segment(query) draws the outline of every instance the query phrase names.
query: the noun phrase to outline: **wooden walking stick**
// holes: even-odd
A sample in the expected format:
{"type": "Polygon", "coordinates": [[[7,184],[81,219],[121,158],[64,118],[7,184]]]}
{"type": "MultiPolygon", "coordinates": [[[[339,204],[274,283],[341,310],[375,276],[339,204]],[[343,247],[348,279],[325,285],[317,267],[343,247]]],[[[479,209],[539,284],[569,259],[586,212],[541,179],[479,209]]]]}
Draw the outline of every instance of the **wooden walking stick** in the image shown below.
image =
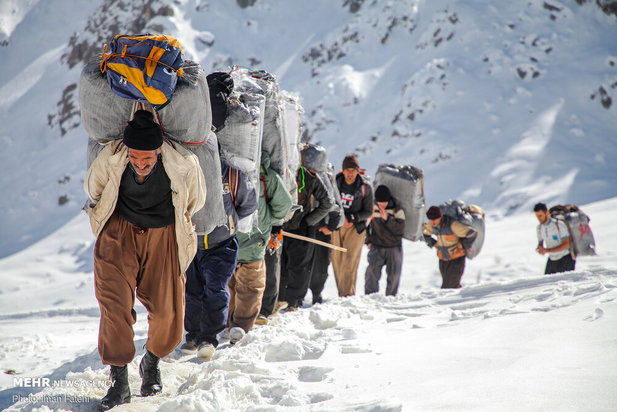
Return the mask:
{"type": "Polygon", "coordinates": [[[281,231],[282,235],[284,236],[310,242],[339,251],[344,253],[348,252],[346,248],[341,247],[325,242],[314,239],[307,237],[291,233],[285,231],[281,231]]]}

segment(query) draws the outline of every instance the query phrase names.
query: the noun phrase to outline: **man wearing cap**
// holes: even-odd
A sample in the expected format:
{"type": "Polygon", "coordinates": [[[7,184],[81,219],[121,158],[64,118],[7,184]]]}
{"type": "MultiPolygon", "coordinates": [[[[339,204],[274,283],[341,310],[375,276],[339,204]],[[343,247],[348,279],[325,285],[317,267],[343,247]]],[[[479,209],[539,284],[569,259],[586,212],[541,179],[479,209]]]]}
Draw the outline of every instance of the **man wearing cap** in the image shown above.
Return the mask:
{"type": "Polygon", "coordinates": [[[374,216],[367,230],[366,242],[369,248],[367,259],[369,264],[365,273],[365,294],[375,293],[379,291],[379,282],[383,266],[386,265],[387,281],[385,295],[394,296],[398,293],[403,259],[402,240],[405,228],[405,215],[403,209],[395,203],[387,186],[381,185],[375,189],[375,207],[374,216]]]}
{"type": "Polygon", "coordinates": [[[374,198],[371,184],[361,174],[358,160],[355,155],[351,154],[344,158],[341,171],[336,177],[336,183],[340,194],[345,216],[345,222],[342,227],[332,233],[332,244],[347,249],[346,253],[336,250],[332,251],[332,264],[338,291],[340,297],[351,296],[355,295],[357,275],[357,271],[365,238],[365,231],[367,223],[372,215],[374,198]]]}
{"type": "Polygon", "coordinates": [[[93,233],[97,238],[94,250],[95,295],[99,303],[101,313],[98,348],[103,363],[111,366],[112,385],[100,405],[103,411],[130,401],[127,364],[131,362],[135,354],[134,334],[132,326],[136,321],[136,313],[133,308],[135,294],[148,311],[148,337],[145,345],[146,353],[140,363],[139,372],[142,379],[141,396],[151,396],[163,390],[157,361],[172,351],[182,339],[184,310],[184,273],[196,253],[197,237],[190,218],[205,202],[206,189],[204,177],[196,156],[180,146],[164,142],[160,126],[154,122],[152,113],[139,109],[125,129],[123,139],[108,143],[92,164],[86,175],[84,187],[90,201],[88,212],[93,233]]]}
{"type": "Polygon", "coordinates": [[[425,241],[430,248],[437,247],[437,255],[439,259],[439,267],[442,278],[441,289],[450,288],[461,288],[460,282],[464,272],[466,255],[460,239],[469,238],[473,238],[477,236],[477,232],[472,228],[458,221],[447,215],[442,215],[441,209],[436,206],[431,206],[427,211],[426,215],[430,223],[425,223],[423,227],[423,233],[425,241]],[[437,236],[437,241],[432,236],[433,234],[437,236]]]}

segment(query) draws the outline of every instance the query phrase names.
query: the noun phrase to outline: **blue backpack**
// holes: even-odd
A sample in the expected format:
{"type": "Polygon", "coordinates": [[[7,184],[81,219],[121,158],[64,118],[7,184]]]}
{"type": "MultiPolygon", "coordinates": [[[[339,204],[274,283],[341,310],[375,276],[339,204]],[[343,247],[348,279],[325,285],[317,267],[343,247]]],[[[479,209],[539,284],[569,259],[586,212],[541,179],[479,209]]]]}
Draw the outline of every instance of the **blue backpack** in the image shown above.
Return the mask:
{"type": "Polygon", "coordinates": [[[138,35],[116,35],[109,45],[105,44],[101,58],[100,69],[102,73],[106,73],[109,84],[113,92],[122,97],[132,100],[151,103],[157,110],[168,103],[175,89],[179,77],[184,72],[181,68],[183,62],[182,55],[182,46],[175,38],[164,35],[154,35],[147,33],[138,35]]]}

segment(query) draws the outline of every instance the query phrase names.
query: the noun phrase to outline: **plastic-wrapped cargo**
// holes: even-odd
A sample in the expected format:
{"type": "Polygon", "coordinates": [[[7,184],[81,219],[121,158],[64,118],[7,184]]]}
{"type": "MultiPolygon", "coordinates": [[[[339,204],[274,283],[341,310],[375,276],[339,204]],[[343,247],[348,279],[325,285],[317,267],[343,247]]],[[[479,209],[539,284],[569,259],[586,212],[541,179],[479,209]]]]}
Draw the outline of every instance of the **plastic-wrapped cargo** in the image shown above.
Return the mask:
{"type": "Polygon", "coordinates": [[[205,143],[197,145],[183,143],[182,146],[196,155],[204,174],[207,191],[204,207],[195,213],[192,218],[192,221],[195,226],[197,234],[202,235],[208,234],[217,226],[228,224],[223,201],[221,169],[221,164],[218,149],[217,137],[214,132],[210,132],[205,143]]]}
{"type": "MultiPolygon", "coordinates": [[[[183,62],[182,68],[184,73],[178,82],[171,100],[157,111],[160,122],[167,137],[180,142],[200,142],[205,141],[211,129],[211,112],[209,92],[205,73],[199,64],[188,60],[183,62]]],[[[99,59],[93,59],[86,64],[81,73],[79,88],[79,98],[82,124],[88,136],[93,139],[102,143],[121,138],[126,124],[132,117],[134,101],[120,97],[110,89],[105,75],[100,72],[99,59]]]]}
{"type": "Polygon", "coordinates": [[[384,185],[388,187],[395,201],[404,210],[406,223],[405,224],[404,238],[414,241],[423,240],[422,227],[425,217],[425,203],[423,187],[423,171],[410,165],[401,166],[397,166],[390,164],[380,164],[378,168],[373,186],[376,188],[380,185],[384,185]]]}
{"type": "Polygon", "coordinates": [[[236,67],[230,73],[234,81],[234,90],[244,93],[259,95],[264,97],[264,102],[262,122],[262,150],[269,154],[271,168],[279,174],[285,183],[294,203],[297,203],[297,196],[296,173],[300,163],[298,144],[300,139],[302,126],[301,117],[303,110],[297,97],[285,91],[281,91],[275,77],[271,74],[264,71],[252,71],[236,67]]]}
{"type": "Polygon", "coordinates": [[[303,144],[301,151],[302,165],[307,168],[314,171],[323,173],[328,171],[328,157],[325,148],[319,145],[311,144],[303,144]]]}
{"type": "Polygon", "coordinates": [[[210,134],[212,123],[211,105],[206,75],[204,71],[198,63],[186,60],[181,67],[184,72],[179,79],[171,100],[157,111],[166,136],[176,141],[197,143],[205,141],[210,134]]]}
{"type": "MultiPolygon", "coordinates": [[[[343,225],[345,221],[344,214],[344,209],[342,203],[341,196],[337,186],[335,180],[334,168],[332,164],[328,162],[327,166],[326,171],[317,173],[317,176],[321,179],[329,194],[333,198],[334,202],[330,212],[338,212],[338,222],[335,229],[339,229],[343,225]]],[[[329,212],[326,218],[326,224],[329,224],[329,220],[331,217],[329,212]]]]}
{"type": "Polygon", "coordinates": [[[228,106],[228,115],[224,128],[217,133],[221,149],[221,155],[228,164],[244,172],[255,187],[258,187],[262,148],[261,143],[263,110],[266,99],[261,95],[234,91],[230,96],[228,106]]]}
{"type": "Polygon", "coordinates": [[[295,202],[297,199],[297,187],[295,177],[296,171],[300,163],[299,146],[302,133],[303,123],[302,118],[304,110],[299,101],[298,97],[284,90],[280,94],[284,135],[283,156],[283,165],[286,165],[283,178],[295,202]]]}
{"type": "Polygon", "coordinates": [[[472,259],[480,253],[485,239],[485,217],[482,208],[475,204],[466,205],[462,200],[449,200],[439,206],[443,214],[452,217],[458,221],[471,227],[477,232],[477,236],[471,240],[463,239],[461,242],[468,259],[472,259]]]}
{"type": "Polygon", "coordinates": [[[557,205],[550,208],[550,212],[551,216],[564,222],[568,228],[571,242],[571,253],[573,258],[580,256],[590,256],[596,254],[596,248],[594,236],[589,225],[590,219],[586,214],[575,205],[557,205]]]}
{"type": "Polygon", "coordinates": [[[124,129],[136,110],[143,109],[155,112],[155,120],[161,125],[166,137],[178,142],[197,155],[206,180],[207,196],[205,205],[197,217],[199,233],[207,233],[219,225],[227,223],[223,205],[219,155],[216,135],[211,132],[211,116],[209,94],[205,73],[198,64],[190,61],[183,61],[184,74],[179,80],[170,102],[156,111],[151,105],[122,98],[113,93],[109,87],[105,75],[100,72],[98,59],[90,61],[82,71],[80,81],[80,106],[82,123],[89,137],[88,146],[87,163],[88,169],[102,148],[104,143],[122,138],[124,129]]]}
{"type": "Polygon", "coordinates": [[[117,96],[110,88],[105,75],[100,70],[100,59],[92,59],[82,69],[79,85],[79,100],[81,116],[81,122],[87,135],[96,142],[103,143],[122,138],[124,129],[132,114],[133,101],[117,96]]]}

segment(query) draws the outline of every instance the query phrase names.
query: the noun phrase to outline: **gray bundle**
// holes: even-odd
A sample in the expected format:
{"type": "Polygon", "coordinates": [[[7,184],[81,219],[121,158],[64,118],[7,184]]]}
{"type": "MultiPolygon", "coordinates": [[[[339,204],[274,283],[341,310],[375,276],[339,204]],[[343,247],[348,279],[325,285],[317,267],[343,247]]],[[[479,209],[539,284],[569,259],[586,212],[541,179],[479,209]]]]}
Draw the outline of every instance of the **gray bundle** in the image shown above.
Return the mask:
{"type": "Polygon", "coordinates": [[[255,187],[258,187],[261,158],[261,137],[263,120],[263,111],[265,100],[263,96],[256,94],[239,92],[235,90],[229,98],[228,115],[224,128],[217,133],[221,149],[221,155],[228,164],[244,172],[255,187]]]}
{"type": "Polygon", "coordinates": [[[227,217],[225,211],[223,200],[221,166],[218,149],[217,136],[211,131],[205,143],[198,145],[183,144],[183,147],[195,154],[198,158],[205,177],[207,192],[205,206],[193,215],[192,220],[195,225],[198,234],[203,235],[210,233],[217,226],[227,224],[227,217]]]}
{"type": "MultiPolygon", "coordinates": [[[[166,136],[179,142],[201,142],[206,139],[211,129],[211,111],[209,93],[206,76],[199,64],[189,61],[184,61],[182,67],[184,71],[168,104],[159,109],[158,114],[161,124],[166,136]]],[[[100,71],[98,58],[89,61],[82,70],[79,87],[79,98],[82,124],[88,136],[98,142],[103,143],[121,138],[127,123],[132,118],[134,102],[116,95],[109,86],[105,75],[100,71]]]]}
{"type": "Polygon", "coordinates": [[[471,204],[467,206],[462,200],[449,200],[439,206],[443,215],[449,216],[462,223],[471,227],[477,232],[477,236],[470,240],[464,238],[461,242],[468,259],[472,259],[480,253],[484,242],[485,234],[485,225],[484,214],[482,210],[479,206],[471,204]]]}
{"type": "Polygon", "coordinates": [[[311,170],[318,172],[327,172],[328,168],[328,157],[325,148],[319,145],[311,144],[305,144],[302,149],[301,153],[302,163],[303,166],[311,170]]]}
{"type": "Polygon", "coordinates": [[[182,66],[184,72],[178,83],[169,103],[156,112],[151,105],[136,102],[118,96],[110,89],[105,75],[99,71],[99,59],[93,59],[83,68],[80,79],[79,95],[82,124],[89,138],[88,144],[87,163],[88,169],[106,142],[122,138],[124,129],[136,110],[141,109],[152,111],[168,138],[182,145],[197,156],[206,180],[207,196],[205,206],[192,218],[199,234],[206,234],[216,227],[227,223],[222,197],[221,169],[216,135],[211,132],[211,112],[208,86],[205,73],[197,63],[185,60],[182,66]]]}
{"type": "Polygon", "coordinates": [[[414,241],[423,240],[422,226],[425,218],[425,202],[423,188],[423,171],[410,165],[404,166],[397,166],[390,164],[380,164],[376,173],[374,187],[377,188],[380,184],[388,187],[392,196],[397,204],[402,208],[405,214],[405,229],[404,236],[406,239],[414,241]]]}

